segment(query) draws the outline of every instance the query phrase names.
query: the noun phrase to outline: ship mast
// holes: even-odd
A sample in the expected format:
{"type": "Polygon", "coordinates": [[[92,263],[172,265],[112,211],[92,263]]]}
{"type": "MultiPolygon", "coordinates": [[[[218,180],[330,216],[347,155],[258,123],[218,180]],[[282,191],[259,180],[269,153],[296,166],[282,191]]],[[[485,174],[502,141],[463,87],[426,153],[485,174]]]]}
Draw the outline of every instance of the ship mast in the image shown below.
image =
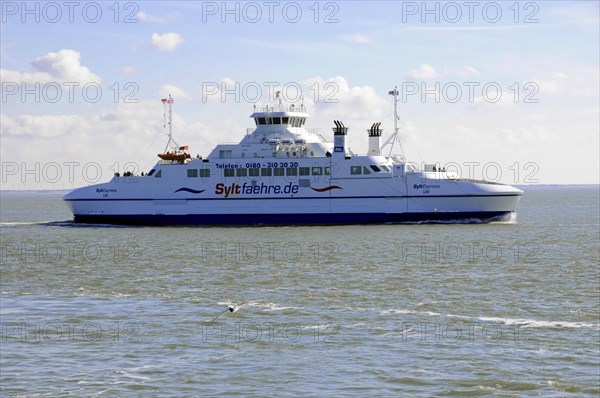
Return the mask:
{"type": "Polygon", "coordinates": [[[172,104],[174,101],[170,94],[169,97],[161,100],[164,106],[164,124],[165,130],[168,124],[168,135],[169,139],[165,149],[165,154],[170,148],[175,151],[179,149],[179,146],[173,138],[172,133],[172,104]],[[166,108],[168,104],[168,123],[167,122],[167,115],[166,108]]]}
{"type": "Polygon", "coordinates": [[[382,147],[383,148],[391,142],[390,150],[388,156],[388,157],[392,157],[393,148],[395,143],[397,142],[400,148],[400,152],[399,156],[402,161],[405,161],[404,151],[401,142],[399,138],[399,133],[398,120],[399,120],[397,104],[399,103],[397,98],[399,93],[396,86],[393,91],[389,91],[389,95],[392,95],[394,98],[394,132],[391,137],[386,140],[382,147]]]}

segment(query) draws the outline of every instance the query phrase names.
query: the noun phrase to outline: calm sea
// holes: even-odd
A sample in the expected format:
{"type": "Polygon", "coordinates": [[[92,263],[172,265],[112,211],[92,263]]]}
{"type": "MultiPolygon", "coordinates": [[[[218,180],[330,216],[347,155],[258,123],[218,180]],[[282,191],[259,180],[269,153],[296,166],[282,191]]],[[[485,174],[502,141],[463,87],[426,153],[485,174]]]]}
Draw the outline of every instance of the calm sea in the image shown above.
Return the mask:
{"type": "Polygon", "coordinates": [[[267,396],[392,396],[597,397],[600,393],[600,332],[599,187],[526,187],[516,221],[497,224],[223,228],[133,228],[76,226],[67,221],[72,217],[58,195],[4,193],[1,198],[0,379],[2,397],[267,396]],[[240,309],[228,313],[229,304],[240,309]]]}

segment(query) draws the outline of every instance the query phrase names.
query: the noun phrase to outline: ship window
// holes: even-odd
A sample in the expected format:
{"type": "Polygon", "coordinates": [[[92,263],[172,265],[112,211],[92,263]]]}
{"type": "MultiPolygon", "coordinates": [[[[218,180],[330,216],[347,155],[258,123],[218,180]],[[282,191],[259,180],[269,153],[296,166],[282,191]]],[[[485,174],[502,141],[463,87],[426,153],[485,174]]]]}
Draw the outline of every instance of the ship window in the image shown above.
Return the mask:
{"type": "Polygon", "coordinates": [[[240,168],[236,169],[236,175],[239,177],[246,177],[247,175],[247,169],[243,168],[240,168]]]}
{"type": "Polygon", "coordinates": [[[286,125],[289,124],[289,117],[282,117],[282,124],[286,125]]]}
{"type": "Polygon", "coordinates": [[[301,127],[305,124],[306,118],[300,118],[299,128],[300,127],[301,127]]]}
{"type": "Polygon", "coordinates": [[[363,173],[366,174],[371,174],[371,172],[365,165],[363,168],[363,173]]]}
{"type": "Polygon", "coordinates": [[[273,117],[272,120],[272,124],[281,124],[281,118],[277,117],[273,117]]]}
{"type": "Polygon", "coordinates": [[[374,165],[370,165],[370,167],[373,171],[378,172],[382,171],[380,169],[380,168],[374,165]]]}
{"type": "Polygon", "coordinates": [[[187,172],[187,177],[189,178],[193,178],[198,177],[198,169],[188,169],[187,172]]]}
{"type": "Polygon", "coordinates": [[[156,173],[155,178],[161,178],[162,170],[160,170],[156,173]]]}
{"type": "Polygon", "coordinates": [[[154,174],[155,170],[156,169],[151,169],[151,171],[146,175],[151,176],[154,174]]]}
{"type": "Polygon", "coordinates": [[[299,170],[299,175],[303,176],[310,175],[310,168],[308,167],[300,167],[299,170]]]}
{"type": "Polygon", "coordinates": [[[323,168],[321,167],[312,167],[312,175],[323,175],[323,168]]]}
{"type": "Polygon", "coordinates": [[[261,171],[261,176],[271,176],[272,174],[272,169],[270,168],[262,168],[261,171]]]}
{"type": "Polygon", "coordinates": [[[351,174],[353,175],[357,175],[362,174],[362,166],[351,166],[351,174]]]}
{"type": "Polygon", "coordinates": [[[325,171],[325,175],[331,175],[331,167],[325,167],[324,170],[325,171]]]}
{"type": "Polygon", "coordinates": [[[210,169],[199,169],[199,176],[205,178],[211,177],[210,176],[210,169]]]}
{"type": "Polygon", "coordinates": [[[286,175],[289,176],[297,176],[298,174],[298,169],[295,167],[288,167],[286,170],[286,175]]]}
{"type": "Polygon", "coordinates": [[[260,118],[256,118],[257,122],[258,125],[262,125],[266,124],[265,119],[264,117],[258,117],[260,118]]]}
{"type": "Polygon", "coordinates": [[[390,172],[390,169],[385,165],[380,165],[381,169],[382,169],[386,172],[390,172]]]}
{"type": "Polygon", "coordinates": [[[220,150],[219,153],[219,157],[222,159],[227,158],[231,158],[232,156],[232,150],[220,150]]]}
{"type": "Polygon", "coordinates": [[[274,168],[274,176],[284,176],[284,168],[282,167],[278,167],[274,168]]]}
{"type": "Polygon", "coordinates": [[[227,168],[229,169],[224,169],[224,176],[227,177],[234,177],[235,173],[235,169],[227,168]]]}
{"type": "Polygon", "coordinates": [[[249,171],[249,176],[254,177],[259,176],[259,168],[250,168],[249,171]]]}

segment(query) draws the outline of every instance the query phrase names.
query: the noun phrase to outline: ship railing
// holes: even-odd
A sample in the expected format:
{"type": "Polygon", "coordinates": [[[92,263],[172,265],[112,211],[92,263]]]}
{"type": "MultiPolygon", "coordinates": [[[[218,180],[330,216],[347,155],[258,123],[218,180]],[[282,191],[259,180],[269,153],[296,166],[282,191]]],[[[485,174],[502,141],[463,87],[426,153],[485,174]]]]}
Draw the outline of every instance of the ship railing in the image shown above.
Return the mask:
{"type": "Polygon", "coordinates": [[[332,142],[332,141],[324,137],[321,133],[321,131],[316,131],[318,132],[312,133],[318,136],[321,140],[322,141],[327,143],[332,142]]]}
{"type": "Polygon", "coordinates": [[[281,104],[282,105],[269,105],[262,107],[257,106],[254,108],[254,112],[306,112],[306,109],[304,105],[297,105],[293,104],[289,105],[285,105],[281,104]]]}
{"type": "MultiPolygon", "coordinates": [[[[331,141],[323,136],[323,129],[319,128],[304,128],[303,126],[303,129],[306,133],[318,136],[322,141],[327,142],[331,142],[331,141]]],[[[246,131],[246,135],[250,135],[254,133],[257,129],[253,127],[254,128],[247,128],[246,131]]]]}

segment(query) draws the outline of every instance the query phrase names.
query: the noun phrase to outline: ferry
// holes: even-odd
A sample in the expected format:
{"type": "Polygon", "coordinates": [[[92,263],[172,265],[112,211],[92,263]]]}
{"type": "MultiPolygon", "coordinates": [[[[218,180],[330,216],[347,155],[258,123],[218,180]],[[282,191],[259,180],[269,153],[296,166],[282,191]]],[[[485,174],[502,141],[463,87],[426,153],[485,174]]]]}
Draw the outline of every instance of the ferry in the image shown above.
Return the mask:
{"type": "Polygon", "coordinates": [[[486,222],[511,218],[523,192],[511,186],[489,181],[464,179],[436,164],[419,167],[406,161],[403,155],[384,154],[382,150],[398,141],[397,109],[398,89],[389,92],[394,98],[394,132],[383,146],[381,123],[376,121],[367,129],[368,151],[366,155],[357,155],[347,147],[346,140],[349,130],[341,120],[334,121],[332,141],[326,139],[320,131],[304,126],[309,117],[304,104],[284,104],[278,94],[272,104],[255,108],[251,116],[255,124],[238,143],[217,145],[207,157],[191,156],[188,145],[179,146],[173,137],[172,114],[173,97],[162,99],[165,109],[165,124],[168,128],[168,142],[164,152],[158,155],[158,161],[148,172],[137,175],[133,172],[118,173],[108,182],[75,189],[63,198],[70,207],[76,223],[134,225],[306,225],[441,222],[486,222]]]}

